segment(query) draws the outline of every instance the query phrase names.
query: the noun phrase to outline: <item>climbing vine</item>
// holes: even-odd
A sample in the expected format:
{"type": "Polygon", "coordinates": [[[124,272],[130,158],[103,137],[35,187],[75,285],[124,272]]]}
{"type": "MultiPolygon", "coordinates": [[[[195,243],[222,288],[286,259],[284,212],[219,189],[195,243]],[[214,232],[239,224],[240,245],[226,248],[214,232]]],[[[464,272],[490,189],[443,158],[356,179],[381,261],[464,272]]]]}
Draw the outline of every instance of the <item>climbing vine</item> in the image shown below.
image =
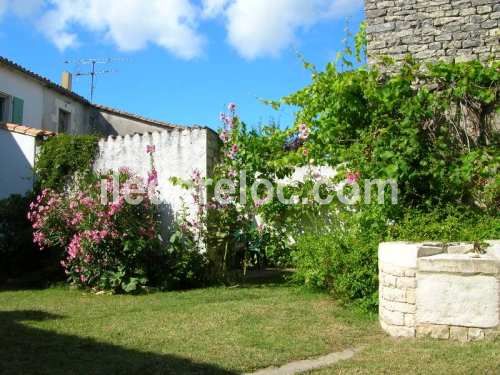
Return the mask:
{"type": "Polygon", "coordinates": [[[93,135],[71,136],[73,135],[60,134],[45,141],[42,145],[35,164],[35,171],[37,179],[37,183],[41,189],[46,188],[61,191],[75,174],[79,174],[84,176],[90,174],[98,149],[98,137],[93,135]]]}

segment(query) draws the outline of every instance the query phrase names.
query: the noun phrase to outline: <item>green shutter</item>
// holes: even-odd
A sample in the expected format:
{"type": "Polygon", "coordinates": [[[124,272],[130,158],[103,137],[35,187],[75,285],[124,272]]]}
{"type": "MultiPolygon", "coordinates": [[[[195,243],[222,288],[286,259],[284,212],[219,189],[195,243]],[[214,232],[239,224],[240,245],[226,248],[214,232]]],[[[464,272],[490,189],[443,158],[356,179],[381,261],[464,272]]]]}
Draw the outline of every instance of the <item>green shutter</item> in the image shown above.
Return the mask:
{"type": "Polygon", "coordinates": [[[15,97],[13,98],[12,113],[12,122],[15,124],[19,124],[19,125],[23,124],[23,117],[24,101],[19,98],[15,97]]]}

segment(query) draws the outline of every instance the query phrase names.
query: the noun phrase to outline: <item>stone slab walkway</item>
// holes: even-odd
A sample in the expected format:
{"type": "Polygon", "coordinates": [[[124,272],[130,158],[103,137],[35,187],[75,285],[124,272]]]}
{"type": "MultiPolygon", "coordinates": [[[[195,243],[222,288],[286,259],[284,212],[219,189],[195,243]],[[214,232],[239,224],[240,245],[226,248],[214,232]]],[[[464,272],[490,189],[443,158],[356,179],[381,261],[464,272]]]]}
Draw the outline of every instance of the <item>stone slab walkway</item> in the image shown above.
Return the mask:
{"type": "Polygon", "coordinates": [[[330,366],[340,361],[352,358],[360,349],[347,349],[341,352],[335,352],[315,359],[311,359],[292,362],[278,368],[276,367],[272,367],[260,370],[251,374],[245,374],[248,375],[290,375],[299,374],[308,371],[322,368],[330,366]]]}

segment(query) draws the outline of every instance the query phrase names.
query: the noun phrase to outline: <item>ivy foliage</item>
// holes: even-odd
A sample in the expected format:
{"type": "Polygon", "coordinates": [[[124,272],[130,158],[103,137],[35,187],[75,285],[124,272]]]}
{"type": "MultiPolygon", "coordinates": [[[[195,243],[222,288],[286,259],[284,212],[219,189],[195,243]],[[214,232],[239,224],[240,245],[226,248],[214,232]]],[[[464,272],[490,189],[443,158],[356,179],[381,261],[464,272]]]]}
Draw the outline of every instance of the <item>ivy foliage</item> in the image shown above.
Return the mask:
{"type": "Polygon", "coordinates": [[[88,175],[92,168],[98,149],[98,137],[93,135],[81,135],[77,136],[71,135],[61,134],[51,138],[43,143],[35,164],[35,171],[37,178],[37,183],[40,188],[46,188],[58,191],[62,191],[69,181],[75,174],[79,174],[83,176],[88,175]]]}
{"type": "MultiPolygon", "coordinates": [[[[324,72],[313,72],[311,85],[283,99],[281,103],[298,107],[297,124],[306,123],[313,129],[307,145],[309,158],[316,164],[336,166],[347,162],[350,167],[361,172],[363,178],[395,179],[399,182],[403,203],[412,206],[443,204],[449,202],[477,205],[486,208],[498,203],[499,180],[496,176],[500,160],[498,149],[499,133],[493,130],[495,118],[499,107],[500,62],[484,65],[479,62],[418,64],[409,58],[397,73],[387,74],[382,70],[364,68],[342,72],[337,70],[334,63],[328,64],[324,72]]],[[[279,160],[274,159],[273,163],[289,164],[290,158],[286,156],[279,160]]]]}

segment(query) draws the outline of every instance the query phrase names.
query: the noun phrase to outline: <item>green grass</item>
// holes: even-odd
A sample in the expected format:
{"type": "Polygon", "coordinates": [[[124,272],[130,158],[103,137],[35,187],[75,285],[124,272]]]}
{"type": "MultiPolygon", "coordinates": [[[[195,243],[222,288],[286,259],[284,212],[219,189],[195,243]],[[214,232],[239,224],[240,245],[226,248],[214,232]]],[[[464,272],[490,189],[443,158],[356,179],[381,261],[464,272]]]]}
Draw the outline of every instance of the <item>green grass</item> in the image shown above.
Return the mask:
{"type": "Polygon", "coordinates": [[[354,359],[317,373],[343,373],[416,372],[432,369],[446,373],[448,361],[453,372],[474,373],[476,369],[482,373],[498,369],[500,354],[498,342],[466,345],[427,341],[393,340],[382,335],[375,320],[364,319],[340,307],[327,295],[310,293],[290,286],[278,285],[255,285],[244,288],[215,288],[185,292],[159,293],[141,296],[98,296],[64,288],[0,292],[0,373],[13,374],[115,374],[119,373],[164,374],[234,374],[342,350],[351,347],[365,347],[354,359]]]}

